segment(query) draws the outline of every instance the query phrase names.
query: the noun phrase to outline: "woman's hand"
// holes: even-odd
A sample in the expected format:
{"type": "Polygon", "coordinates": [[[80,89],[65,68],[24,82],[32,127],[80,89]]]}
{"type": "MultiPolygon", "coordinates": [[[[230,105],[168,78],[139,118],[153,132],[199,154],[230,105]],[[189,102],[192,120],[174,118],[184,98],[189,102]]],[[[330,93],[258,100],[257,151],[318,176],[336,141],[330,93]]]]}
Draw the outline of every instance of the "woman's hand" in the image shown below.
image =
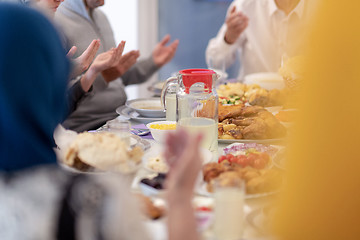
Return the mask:
{"type": "Polygon", "coordinates": [[[175,134],[171,134],[167,135],[165,157],[170,167],[166,182],[166,189],[168,189],[169,195],[169,201],[190,201],[192,197],[195,183],[202,166],[202,157],[200,153],[200,144],[202,139],[202,135],[190,136],[185,130],[180,128],[175,134]]]}
{"type": "Polygon", "coordinates": [[[181,240],[185,239],[190,240],[199,240],[200,238],[196,228],[197,223],[194,216],[194,212],[192,204],[192,199],[195,182],[202,166],[202,161],[199,147],[202,139],[202,135],[197,135],[196,137],[190,136],[185,130],[180,128],[175,134],[170,134],[167,136],[165,157],[170,167],[170,170],[167,176],[166,183],[168,206],[168,240],[181,240]]]}

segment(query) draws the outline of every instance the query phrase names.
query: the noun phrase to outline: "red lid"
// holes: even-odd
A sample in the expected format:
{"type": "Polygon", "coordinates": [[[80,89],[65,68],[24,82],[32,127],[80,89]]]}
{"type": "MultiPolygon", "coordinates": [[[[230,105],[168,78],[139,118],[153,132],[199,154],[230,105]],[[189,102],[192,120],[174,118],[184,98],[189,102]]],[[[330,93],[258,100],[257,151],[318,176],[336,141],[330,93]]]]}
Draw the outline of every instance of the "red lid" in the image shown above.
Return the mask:
{"type": "Polygon", "coordinates": [[[182,80],[185,87],[185,92],[188,93],[191,86],[195,83],[201,82],[204,83],[206,90],[207,88],[210,93],[212,88],[213,74],[215,74],[216,73],[212,70],[206,69],[185,69],[178,72],[182,75],[182,80]]]}

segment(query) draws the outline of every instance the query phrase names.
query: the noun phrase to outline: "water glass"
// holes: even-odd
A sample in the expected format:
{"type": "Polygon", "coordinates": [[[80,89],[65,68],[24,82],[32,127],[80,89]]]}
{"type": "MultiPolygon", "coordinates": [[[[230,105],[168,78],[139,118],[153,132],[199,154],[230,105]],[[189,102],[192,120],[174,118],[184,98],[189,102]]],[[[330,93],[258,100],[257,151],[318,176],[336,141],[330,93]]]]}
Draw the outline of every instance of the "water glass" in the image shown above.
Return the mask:
{"type": "Polygon", "coordinates": [[[244,209],[245,196],[244,183],[239,177],[238,179],[232,179],[229,184],[225,185],[219,180],[215,180],[215,190],[214,194],[215,202],[215,211],[214,234],[217,240],[238,240],[242,239],[244,224],[244,209]]]}
{"type": "Polygon", "coordinates": [[[108,129],[111,133],[112,132],[121,138],[122,141],[128,146],[130,146],[130,138],[131,134],[130,130],[131,130],[130,126],[130,122],[126,120],[121,120],[115,119],[117,120],[110,121],[107,123],[108,129]]]}

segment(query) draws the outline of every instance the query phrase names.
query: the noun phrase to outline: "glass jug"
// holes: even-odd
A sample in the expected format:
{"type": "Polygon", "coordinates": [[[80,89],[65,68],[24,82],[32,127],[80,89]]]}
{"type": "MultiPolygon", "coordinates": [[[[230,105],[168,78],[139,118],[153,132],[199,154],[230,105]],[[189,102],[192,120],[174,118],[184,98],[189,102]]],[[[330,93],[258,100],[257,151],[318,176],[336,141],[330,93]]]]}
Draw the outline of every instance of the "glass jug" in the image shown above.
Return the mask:
{"type": "MultiPolygon", "coordinates": [[[[218,98],[215,87],[215,83],[219,76],[212,70],[203,69],[188,69],[179,71],[176,77],[172,77],[167,80],[162,90],[161,99],[165,110],[168,111],[168,107],[171,107],[166,100],[166,96],[170,88],[174,88],[176,85],[176,120],[178,125],[188,130],[190,134],[202,133],[203,137],[202,147],[203,147],[209,150],[213,153],[213,157],[216,159],[218,151],[218,98]]],[[[170,112],[173,109],[169,109],[170,112]]]]}

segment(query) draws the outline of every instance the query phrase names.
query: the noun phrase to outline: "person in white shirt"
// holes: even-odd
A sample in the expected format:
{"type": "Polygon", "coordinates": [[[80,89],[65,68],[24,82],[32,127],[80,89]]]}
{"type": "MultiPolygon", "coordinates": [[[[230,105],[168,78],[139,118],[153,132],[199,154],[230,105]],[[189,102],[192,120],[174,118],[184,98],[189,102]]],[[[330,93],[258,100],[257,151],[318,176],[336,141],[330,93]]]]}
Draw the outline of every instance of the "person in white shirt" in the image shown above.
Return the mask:
{"type": "Polygon", "coordinates": [[[234,63],[239,53],[241,65],[237,79],[242,80],[245,75],[258,72],[277,72],[284,57],[288,58],[299,54],[304,44],[302,39],[305,19],[307,15],[307,2],[304,0],[234,0],[228,10],[225,22],[220,29],[216,37],[210,40],[206,50],[206,60],[209,67],[221,69],[224,65],[226,69],[234,63]]]}

